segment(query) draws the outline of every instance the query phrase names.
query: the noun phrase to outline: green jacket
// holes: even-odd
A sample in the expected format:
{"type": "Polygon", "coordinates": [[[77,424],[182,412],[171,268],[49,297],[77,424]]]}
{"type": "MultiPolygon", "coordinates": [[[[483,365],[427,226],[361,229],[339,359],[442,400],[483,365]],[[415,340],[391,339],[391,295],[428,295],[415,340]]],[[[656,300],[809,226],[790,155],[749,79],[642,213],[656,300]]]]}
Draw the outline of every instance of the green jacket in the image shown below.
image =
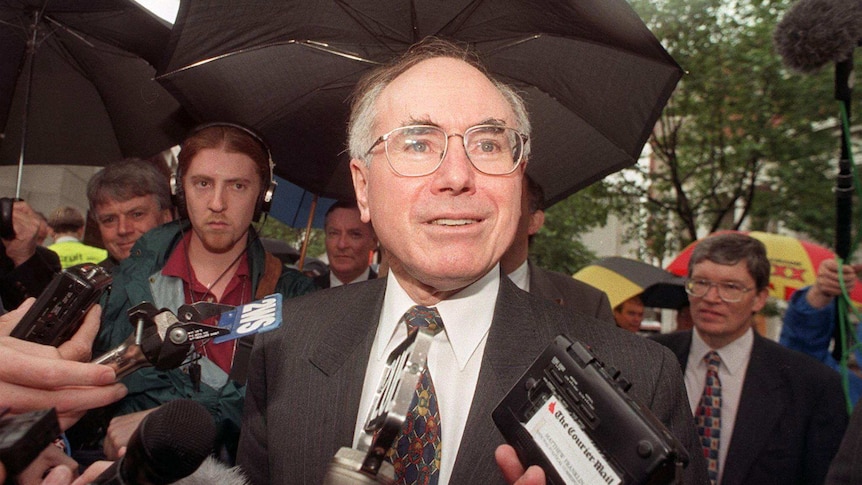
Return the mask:
{"type": "MultiPolygon", "coordinates": [[[[180,278],[162,276],[160,272],[172,252],[190,227],[187,220],[165,224],[150,231],[138,240],[129,257],[114,271],[112,291],[103,302],[102,326],[94,344],[94,356],[99,356],[123,342],[133,331],[127,313],[128,309],[142,302],[152,302],[158,308],[166,308],[176,313],[178,307],[185,303],[180,278]]],[[[221,436],[229,436],[239,430],[245,387],[231,380],[216,366],[204,358],[201,363],[205,376],[198,393],[193,388],[189,377],[183,368],[169,371],[158,371],[150,367],[137,370],[122,380],[129,390],[129,394],[114,407],[113,416],[122,415],[153,408],[171,400],[183,398],[195,400],[207,408],[214,417],[221,436]],[[219,373],[222,380],[219,384],[207,385],[207,368],[219,373]]],[[[311,292],[315,289],[312,280],[295,270],[284,267],[275,289],[287,298],[311,292]]],[[[253,230],[248,234],[251,240],[248,249],[249,267],[252,284],[252,295],[256,294],[258,283],[264,272],[265,250],[253,230]]]]}

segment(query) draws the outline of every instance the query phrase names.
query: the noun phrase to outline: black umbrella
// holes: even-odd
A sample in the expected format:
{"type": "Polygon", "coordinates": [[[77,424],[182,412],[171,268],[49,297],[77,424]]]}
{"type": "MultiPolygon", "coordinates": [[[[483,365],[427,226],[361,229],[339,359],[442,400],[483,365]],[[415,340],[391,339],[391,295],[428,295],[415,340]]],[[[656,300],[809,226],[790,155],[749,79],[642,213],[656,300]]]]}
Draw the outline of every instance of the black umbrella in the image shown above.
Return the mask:
{"type": "Polygon", "coordinates": [[[169,38],[171,28],[129,0],[8,0],[0,3],[0,126],[4,127],[0,151],[0,164],[63,164],[99,166],[129,156],[148,157],[174,145],[183,138],[192,121],[179,104],[163,87],[153,80],[155,69],[151,64],[158,62],[169,38]]]}
{"type": "Polygon", "coordinates": [[[344,140],[349,94],[358,78],[369,68],[388,59],[429,34],[473,44],[496,76],[522,90],[534,124],[529,172],[544,189],[548,203],[554,203],[610,173],[635,163],[682,71],[624,0],[533,0],[487,1],[479,0],[369,1],[327,0],[226,2],[200,0],[182,2],[172,36],[170,57],[158,78],[194,116],[204,119],[228,119],[260,129],[271,145],[279,175],[320,195],[336,198],[353,197],[344,140]]]}

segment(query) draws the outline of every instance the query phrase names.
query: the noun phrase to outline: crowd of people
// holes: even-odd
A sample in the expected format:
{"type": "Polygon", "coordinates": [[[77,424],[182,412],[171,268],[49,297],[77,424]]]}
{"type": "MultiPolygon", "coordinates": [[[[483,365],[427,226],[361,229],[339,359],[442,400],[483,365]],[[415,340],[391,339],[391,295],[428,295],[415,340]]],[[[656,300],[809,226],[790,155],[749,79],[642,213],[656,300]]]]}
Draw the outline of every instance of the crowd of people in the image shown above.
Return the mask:
{"type": "MultiPolygon", "coordinates": [[[[523,462],[494,426],[492,411],[557,334],[586,344],[602,362],[619,371],[632,386],[628,392],[670,431],[689,460],[678,478],[685,484],[852,483],[862,482],[862,418],[858,410],[849,418],[837,365],[828,350],[833,333],[835,298],[840,292],[838,264],[831,260],[819,268],[817,283],[793,297],[779,345],[752,329],[753,316],[766,304],[770,268],[763,244],[741,233],[712,236],[699,243],[691,257],[686,284],[692,329],[646,338],[625,330],[626,322],[644,315],[636,300],[611,310],[606,294],[566,275],[541,269],[528,259],[530,240],[545,223],[542,190],[528,175],[531,128],[523,100],[513,88],[494,79],[468,49],[430,38],[389,63],[376,68],[356,86],[348,129],[350,168],[357,200],[337,202],[326,214],[325,231],[329,272],[313,280],[266,253],[252,224],[266,214],[275,189],[272,158],[264,140],[244,126],[223,120],[195,128],[181,144],[176,171],[168,176],[146,160],[126,160],[107,166],[90,180],[86,196],[105,249],[101,253],[80,243],[83,215],[63,207],[45,221],[24,200],[13,203],[14,239],[3,239],[0,297],[8,312],[0,317],[0,351],[8,364],[0,367],[0,406],[17,413],[55,406],[64,435],[59,447],[52,444],[16,479],[22,484],[86,484],[125,452],[134,431],[149,414],[175,398],[197,400],[213,417],[218,432],[214,455],[226,467],[235,466],[253,484],[321,483],[337,450],[370,441],[366,421],[391,355],[418,332],[432,339],[421,381],[421,420],[412,411],[387,454],[398,483],[545,483],[546,469],[523,462]],[[87,362],[125,341],[135,331],[128,310],[143,301],[173,312],[188,304],[242,305],[274,293],[284,296],[280,329],[222,343],[195,342],[185,363],[176,369],[143,368],[119,380],[113,367],[87,362]],[[113,285],[70,340],[55,348],[7,336],[59,268],[86,261],[102,264],[113,276],[113,285]],[[55,251],[41,247],[47,225],[55,231],[55,251]],[[370,266],[370,254],[384,254],[377,273],[370,266]]],[[[857,267],[845,264],[840,274],[852,286],[857,267]]],[[[851,376],[854,403],[861,389],[858,377],[851,376]]]]}

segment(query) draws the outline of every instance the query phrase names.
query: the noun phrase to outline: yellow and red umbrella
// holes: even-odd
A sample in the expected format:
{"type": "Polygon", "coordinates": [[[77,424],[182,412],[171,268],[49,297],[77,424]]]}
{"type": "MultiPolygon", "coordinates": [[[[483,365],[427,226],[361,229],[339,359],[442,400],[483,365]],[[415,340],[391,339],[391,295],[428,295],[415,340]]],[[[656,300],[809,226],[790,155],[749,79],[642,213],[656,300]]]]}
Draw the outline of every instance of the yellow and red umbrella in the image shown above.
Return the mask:
{"type": "MultiPolygon", "coordinates": [[[[789,300],[794,291],[815,283],[817,269],[823,260],[835,258],[834,252],[823,246],[788,236],[756,231],[747,232],[741,231],[720,231],[715,234],[734,232],[746,234],[764,243],[771,266],[769,289],[770,296],[780,299],[789,300]]],[[[668,272],[685,277],[688,273],[688,266],[692,251],[699,241],[695,241],[684,249],[667,267],[668,272]]],[[[858,303],[862,303],[862,285],[857,284],[850,296],[852,300],[858,303]]]]}

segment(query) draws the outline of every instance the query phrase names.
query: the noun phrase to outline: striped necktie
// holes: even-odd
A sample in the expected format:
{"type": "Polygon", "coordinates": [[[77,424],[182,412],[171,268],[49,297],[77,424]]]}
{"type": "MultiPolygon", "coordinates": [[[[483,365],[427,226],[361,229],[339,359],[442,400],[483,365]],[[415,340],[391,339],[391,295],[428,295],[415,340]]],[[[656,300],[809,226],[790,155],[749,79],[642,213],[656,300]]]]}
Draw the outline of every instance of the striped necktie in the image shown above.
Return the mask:
{"type": "MultiPolygon", "coordinates": [[[[439,471],[441,460],[441,434],[439,410],[433,383],[430,373],[426,365],[416,389],[402,428],[389,454],[389,458],[395,470],[396,483],[405,485],[420,484],[437,485],[439,478],[439,471]]],[[[437,310],[432,307],[414,306],[404,314],[403,319],[408,326],[408,332],[414,332],[421,328],[426,328],[435,334],[443,329],[443,323],[437,310]]]]}
{"type": "Polygon", "coordinates": [[[703,393],[695,414],[695,422],[697,430],[708,466],[708,475],[712,485],[717,484],[718,472],[721,417],[721,382],[718,375],[718,371],[721,361],[717,352],[711,351],[703,358],[707,365],[706,380],[703,393]]]}

